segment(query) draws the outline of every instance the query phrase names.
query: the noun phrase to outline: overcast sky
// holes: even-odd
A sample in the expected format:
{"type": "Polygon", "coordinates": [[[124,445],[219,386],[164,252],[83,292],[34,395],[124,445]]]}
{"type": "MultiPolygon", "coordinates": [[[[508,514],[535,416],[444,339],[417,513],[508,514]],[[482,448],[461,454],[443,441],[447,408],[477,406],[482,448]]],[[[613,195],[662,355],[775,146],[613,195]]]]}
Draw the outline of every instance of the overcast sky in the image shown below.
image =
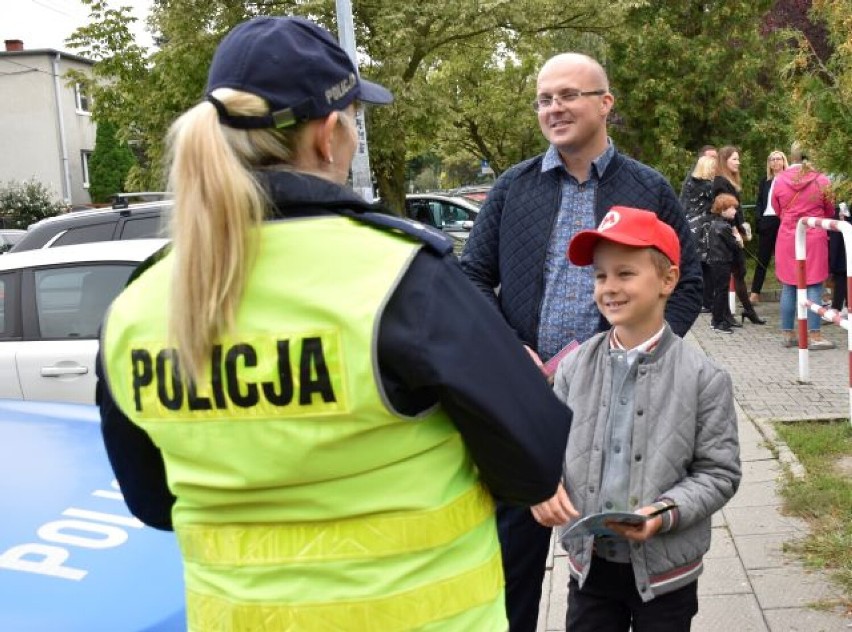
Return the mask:
{"type": "MultiPolygon", "coordinates": [[[[3,14],[0,20],[0,40],[19,39],[23,41],[25,49],[48,48],[75,53],[66,47],[65,40],[77,28],[88,23],[89,8],[77,0],[3,0],[3,14]]],[[[110,7],[130,6],[138,21],[134,26],[133,31],[139,44],[147,47],[151,45],[151,38],[144,28],[144,21],[151,4],[151,0],[107,0],[110,7]]]]}

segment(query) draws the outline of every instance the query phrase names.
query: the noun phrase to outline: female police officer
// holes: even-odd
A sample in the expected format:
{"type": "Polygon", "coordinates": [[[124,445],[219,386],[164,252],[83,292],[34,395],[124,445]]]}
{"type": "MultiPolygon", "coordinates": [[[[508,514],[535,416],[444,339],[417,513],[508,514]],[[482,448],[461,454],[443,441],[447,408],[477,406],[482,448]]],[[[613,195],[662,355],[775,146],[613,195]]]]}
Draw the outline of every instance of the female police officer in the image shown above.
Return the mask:
{"type": "Polygon", "coordinates": [[[505,630],[502,577],[491,495],[520,504],[538,503],[555,493],[570,419],[499,314],[470,286],[452,258],[448,239],[417,224],[377,212],[344,187],[357,140],[354,116],[356,102],[388,103],[392,96],[383,88],[360,79],[348,57],[327,32],[304,19],[259,17],[235,27],[218,46],[209,74],[206,100],[185,113],[171,129],[171,184],[175,197],[172,251],[139,275],[113,304],[102,331],[100,403],[107,451],[131,512],[153,527],[175,530],[184,560],[190,629],[301,630],[505,630]]]}

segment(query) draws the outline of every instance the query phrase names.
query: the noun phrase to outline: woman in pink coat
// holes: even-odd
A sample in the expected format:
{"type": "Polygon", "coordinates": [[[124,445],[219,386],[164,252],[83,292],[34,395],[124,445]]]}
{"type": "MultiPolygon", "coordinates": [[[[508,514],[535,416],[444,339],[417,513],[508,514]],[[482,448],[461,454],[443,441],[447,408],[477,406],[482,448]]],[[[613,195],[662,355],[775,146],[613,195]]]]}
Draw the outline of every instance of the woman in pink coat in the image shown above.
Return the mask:
{"type": "MultiPolygon", "coordinates": [[[[781,327],[784,337],[782,344],[786,347],[793,347],[797,345],[794,329],[796,313],[796,275],[795,234],[798,221],[800,217],[834,217],[834,208],[831,196],[829,179],[813,168],[799,146],[794,144],[791,154],[792,165],[776,177],[772,189],[772,204],[781,219],[775,250],[776,274],[783,286],[780,303],[781,327]]],[[[808,228],[806,238],[806,278],[808,299],[816,303],[822,303],[823,283],[828,276],[828,236],[825,230],[808,228]]],[[[821,335],[821,319],[817,314],[808,311],[809,349],[828,349],[836,346],[821,335]]]]}

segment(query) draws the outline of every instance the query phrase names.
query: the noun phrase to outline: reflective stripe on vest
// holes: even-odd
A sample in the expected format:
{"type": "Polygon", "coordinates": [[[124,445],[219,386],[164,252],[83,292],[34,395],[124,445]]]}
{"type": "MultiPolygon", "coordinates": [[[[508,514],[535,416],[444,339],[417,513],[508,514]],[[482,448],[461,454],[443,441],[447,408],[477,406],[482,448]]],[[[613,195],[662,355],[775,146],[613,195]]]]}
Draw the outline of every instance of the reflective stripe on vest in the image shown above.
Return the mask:
{"type": "Polygon", "coordinates": [[[213,631],[255,632],[265,630],[280,632],[337,632],[344,630],[395,632],[414,629],[441,618],[447,618],[492,601],[502,592],[502,564],[499,552],[484,564],[461,574],[408,591],[379,598],[332,603],[302,604],[295,605],[234,603],[224,598],[187,591],[187,610],[189,614],[189,628],[213,631]]]}
{"type": "Polygon", "coordinates": [[[371,558],[410,553],[444,545],[460,537],[493,515],[494,507],[491,496],[480,484],[447,505],[427,511],[408,512],[318,523],[300,523],[284,525],[187,525],[178,533],[182,554],[187,561],[213,565],[246,565],[371,558]]]}

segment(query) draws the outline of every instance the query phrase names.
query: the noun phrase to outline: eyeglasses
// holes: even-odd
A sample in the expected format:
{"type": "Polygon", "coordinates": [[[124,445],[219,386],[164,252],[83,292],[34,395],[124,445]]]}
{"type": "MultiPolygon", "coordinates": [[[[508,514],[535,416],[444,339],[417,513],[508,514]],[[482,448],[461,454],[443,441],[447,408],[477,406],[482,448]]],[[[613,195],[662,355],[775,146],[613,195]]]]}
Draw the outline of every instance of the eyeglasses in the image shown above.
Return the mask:
{"type": "Polygon", "coordinates": [[[607,90],[601,89],[588,91],[584,91],[573,89],[569,89],[563,91],[556,95],[543,95],[539,96],[532,102],[532,106],[535,111],[539,111],[551,107],[555,102],[558,106],[560,104],[572,102],[581,97],[588,96],[598,96],[606,94],[607,90]]]}

